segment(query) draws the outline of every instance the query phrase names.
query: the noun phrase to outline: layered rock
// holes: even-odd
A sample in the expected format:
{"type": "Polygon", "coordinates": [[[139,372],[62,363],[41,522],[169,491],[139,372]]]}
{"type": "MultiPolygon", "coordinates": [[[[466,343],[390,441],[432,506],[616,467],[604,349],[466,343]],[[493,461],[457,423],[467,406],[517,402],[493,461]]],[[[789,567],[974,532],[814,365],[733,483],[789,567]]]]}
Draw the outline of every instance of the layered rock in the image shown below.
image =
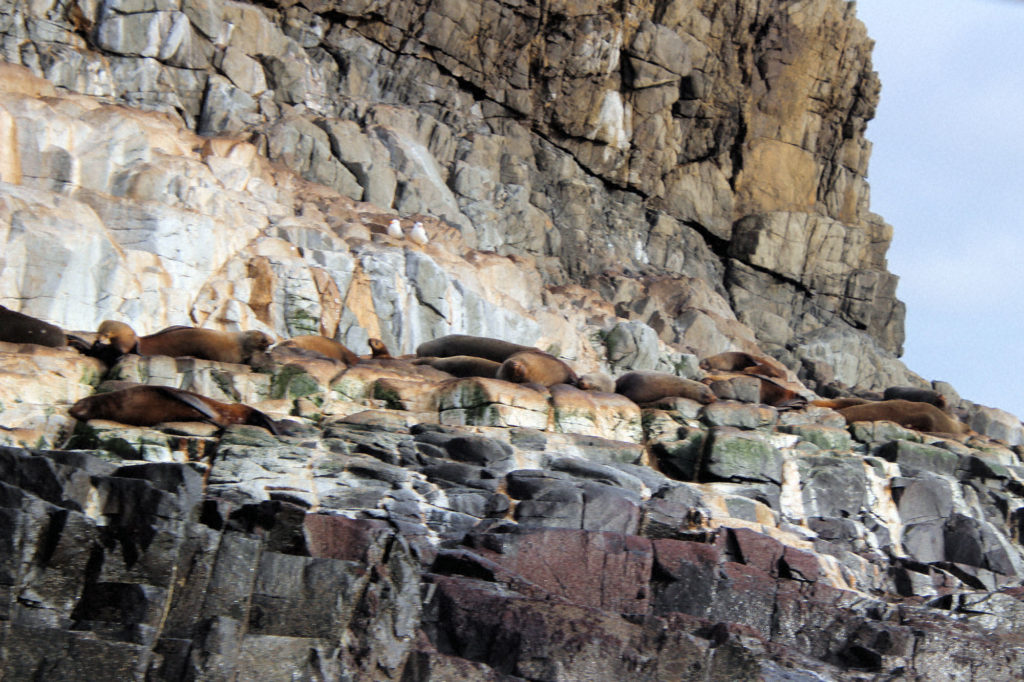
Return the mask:
{"type": "MultiPolygon", "coordinates": [[[[684,398],[642,409],[621,397],[555,386],[547,393],[497,380],[439,378],[396,359],[322,372],[322,359],[269,360],[258,374],[243,366],[186,359],[126,356],[105,376],[189,388],[226,400],[240,398],[279,419],[277,438],[262,428],[181,423],[136,428],[99,420],[77,424],[67,450],[0,447],[0,481],[6,563],[0,659],[12,678],[55,675],[63,679],[194,679],[207,677],[434,680],[523,679],[864,679],[899,675],[935,679],[1009,679],[1024,655],[1019,621],[1024,554],[1018,542],[1024,473],[1019,451],[979,437],[962,442],[916,433],[886,422],[846,424],[841,415],[820,406],[781,412],[755,402],[721,401],[704,406],[684,398]],[[453,426],[445,395],[486,395],[488,410],[465,409],[453,426]],[[544,416],[533,425],[516,423],[521,412],[544,416]]],[[[42,376],[40,384],[59,387],[63,378],[42,376]]]]}
{"type": "MultiPolygon", "coordinates": [[[[903,309],[883,259],[892,231],[867,209],[865,122],[872,116],[880,88],[870,63],[870,43],[850,4],[837,0],[806,3],[679,1],[659,4],[563,2],[537,7],[491,2],[248,4],[176,0],[160,7],[92,3],[47,7],[8,2],[0,30],[5,60],[25,65],[60,88],[166,114],[196,133],[251,140],[256,151],[344,195],[404,214],[426,213],[455,225],[471,248],[536,257],[544,284],[598,280],[611,270],[621,279],[641,273],[682,291],[716,292],[763,346],[793,366],[822,359],[822,330],[831,338],[827,362],[857,356],[861,368],[838,378],[848,385],[881,385],[904,370],[892,359],[902,346],[903,309]]],[[[89,117],[67,112],[79,125],[36,134],[14,104],[5,107],[6,130],[27,147],[3,166],[33,187],[81,189],[141,200],[177,190],[158,171],[169,165],[127,125],[107,148],[86,140],[111,112],[101,108],[89,117]],[[82,144],[91,145],[91,159],[74,160],[82,144]],[[127,171],[110,175],[117,164],[151,166],[127,171]]],[[[711,349],[694,345],[722,326],[715,305],[665,300],[642,278],[633,295],[659,302],[618,312],[653,327],[664,342],[711,353],[738,342],[736,330],[726,330],[711,349]]],[[[175,176],[194,177],[205,189],[246,190],[250,148],[242,147],[211,170],[181,165],[175,176]]],[[[137,234],[152,243],[182,230],[182,213],[160,216],[99,206],[89,204],[100,221],[147,222],[137,234]]],[[[234,253],[270,216],[233,213],[229,220],[250,230],[227,231],[215,211],[189,228],[222,234],[221,249],[234,253]]],[[[214,271],[231,256],[208,249],[181,255],[214,271]]],[[[153,287],[115,280],[104,286],[135,300],[153,287]]],[[[171,206],[187,213],[207,200],[194,190],[171,206]]],[[[176,289],[194,272],[170,272],[176,289]]],[[[100,304],[99,293],[78,287],[79,295],[100,304]]],[[[288,205],[288,197],[264,197],[288,205]]]]}

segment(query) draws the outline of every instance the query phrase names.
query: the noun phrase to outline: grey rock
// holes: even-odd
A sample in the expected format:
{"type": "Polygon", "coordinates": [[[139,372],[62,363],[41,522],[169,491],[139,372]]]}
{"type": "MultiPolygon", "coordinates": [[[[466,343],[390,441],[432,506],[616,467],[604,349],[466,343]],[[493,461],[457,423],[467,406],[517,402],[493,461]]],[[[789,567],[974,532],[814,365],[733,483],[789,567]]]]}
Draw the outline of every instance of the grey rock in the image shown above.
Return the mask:
{"type": "Polygon", "coordinates": [[[7,671],[16,677],[26,679],[43,674],[52,674],[61,679],[137,679],[144,676],[150,660],[149,649],[142,645],[124,642],[97,641],[90,633],[78,633],[59,630],[14,626],[8,639],[8,645],[12,654],[7,663],[7,671]]]}
{"type": "Polygon", "coordinates": [[[905,473],[922,470],[954,476],[961,463],[960,456],[941,448],[920,443],[915,443],[904,440],[894,440],[879,448],[876,453],[887,460],[897,462],[905,473]]]}
{"type": "Polygon", "coordinates": [[[326,133],[312,122],[300,117],[283,118],[271,126],[266,133],[266,154],[271,160],[280,161],[306,178],[333,188],[342,194],[357,200],[362,198],[363,190],[354,176],[332,154],[330,141],[326,133]]]}
{"type": "Polygon", "coordinates": [[[682,427],[680,431],[680,437],[673,439],[663,439],[652,443],[652,451],[666,474],[680,480],[692,481],[697,480],[708,440],[708,434],[705,430],[682,427]]]}
{"type": "Polygon", "coordinates": [[[764,437],[730,427],[713,427],[710,433],[710,438],[702,468],[702,475],[716,479],[781,482],[782,466],[782,456],[764,437]]]}
{"type": "Polygon", "coordinates": [[[619,463],[611,463],[610,466],[638,479],[649,492],[654,495],[675,485],[669,478],[662,473],[651,468],[651,467],[639,464],[619,463]]]}
{"type": "Polygon", "coordinates": [[[860,527],[855,521],[849,518],[837,517],[821,517],[815,516],[808,519],[808,526],[822,539],[834,543],[847,545],[856,547],[862,536],[860,527]]]}
{"type": "Polygon", "coordinates": [[[638,495],[642,494],[645,487],[642,481],[635,476],[612,466],[594,463],[579,459],[562,457],[553,459],[549,464],[551,469],[571,474],[579,478],[590,480],[609,485],[621,487],[638,495]]]}
{"type": "Polygon", "coordinates": [[[256,572],[248,631],[255,635],[328,638],[348,625],[356,596],[368,578],[341,561],[287,555],[268,552],[261,556],[256,572]],[[319,599],[317,594],[329,590],[336,598],[329,600],[319,599]]]}
{"type": "MultiPolygon", "coordinates": [[[[895,385],[914,385],[923,382],[921,378],[910,371],[897,360],[890,350],[871,340],[864,334],[838,325],[832,324],[803,335],[795,344],[797,358],[823,362],[832,366],[837,380],[849,386],[859,386],[878,390],[895,385]]],[[[897,342],[902,345],[902,333],[897,342]]]]}
{"type": "Polygon", "coordinates": [[[492,478],[484,478],[485,469],[456,462],[446,462],[423,467],[421,471],[429,480],[442,484],[446,482],[480,489],[495,491],[498,485],[498,479],[492,478]]]}
{"type": "Polygon", "coordinates": [[[496,440],[478,436],[458,436],[447,441],[444,446],[449,456],[455,460],[488,467],[497,470],[513,467],[513,449],[505,443],[496,440]]]}
{"type": "Polygon", "coordinates": [[[571,485],[572,477],[564,473],[533,469],[523,469],[510,472],[506,477],[509,496],[521,499],[528,499],[538,494],[550,486],[560,486],[571,485]]]}
{"type": "Polygon", "coordinates": [[[798,436],[804,441],[809,442],[824,450],[847,451],[852,447],[852,441],[850,433],[844,428],[814,424],[792,424],[790,425],[780,425],[779,430],[784,433],[790,433],[798,436]]]}
{"type": "Polygon", "coordinates": [[[254,124],[260,122],[259,105],[255,98],[223,77],[214,74],[208,79],[202,110],[199,116],[198,132],[205,135],[237,134],[254,124]]]}
{"type": "Polygon", "coordinates": [[[1010,445],[1017,445],[1024,442],[1024,429],[1019,418],[1003,410],[978,405],[973,408],[969,423],[972,429],[984,435],[1001,440],[1010,445]]]}
{"type": "MultiPolygon", "coordinates": [[[[229,46],[222,53],[218,67],[225,77],[236,87],[252,98],[256,98],[266,92],[268,88],[263,67],[260,62],[236,47],[229,46]]],[[[211,82],[220,77],[214,75],[210,77],[211,82]]],[[[261,119],[254,118],[254,123],[261,119]]],[[[255,109],[252,113],[258,115],[255,109]]]]}
{"type": "Polygon", "coordinates": [[[640,500],[638,495],[617,486],[610,486],[595,482],[582,483],[583,502],[582,529],[593,531],[611,531],[631,535],[636,534],[640,519],[640,500]]]}
{"type": "Polygon", "coordinates": [[[356,179],[363,189],[363,199],[372,204],[385,208],[391,206],[394,200],[397,183],[396,175],[390,166],[387,151],[376,138],[366,135],[358,124],[351,121],[332,119],[320,119],[316,123],[325,130],[328,136],[333,154],[356,179]]]}
{"type": "Polygon", "coordinates": [[[871,506],[868,497],[868,482],[862,460],[855,458],[822,456],[810,458],[800,458],[799,463],[804,508],[809,517],[858,518],[862,512],[871,506]]]}
{"type": "Polygon", "coordinates": [[[730,400],[748,403],[760,403],[761,382],[757,377],[743,376],[738,376],[723,380],[712,381],[709,385],[713,393],[721,400],[730,400]]]}
{"type": "Polygon", "coordinates": [[[931,476],[909,481],[899,489],[898,506],[901,519],[907,524],[938,521],[949,517],[953,513],[952,492],[952,483],[946,479],[934,476],[931,476]]]}
{"type": "Polygon", "coordinates": [[[608,333],[604,340],[607,350],[608,363],[614,368],[621,370],[631,369],[635,370],[648,369],[655,369],[658,364],[658,336],[647,324],[635,321],[619,323],[608,333]]]}
{"type": "Polygon", "coordinates": [[[451,318],[451,306],[446,295],[448,291],[448,277],[442,268],[428,256],[411,250],[406,252],[406,273],[416,292],[417,298],[423,306],[434,314],[421,321],[423,332],[427,337],[441,336],[445,328],[445,322],[451,318]]]}
{"type": "Polygon", "coordinates": [[[653,539],[663,538],[678,539],[684,539],[702,519],[700,508],[682,504],[659,498],[653,498],[643,506],[643,516],[639,533],[653,539]]]}
{"type": "Polygon", "coordinates": [[[768,406],[744,404],[731,401],[717,401],[703,407],[701,411],[701,420],[708,425],[713,427],[722,426],[734,427],[744,429],[762,429],[774,426],[778,419],[778,414],[774,408],[768,406]]]}
{"type": "MultiPolygon", "coordinates": [[[[519,502],[515,509],[515,519],[523,528],[582,528],[584,514],[584,492],[575,486],[554,484],[546,487],[529,498],[519,502]]],[[[601,520],[600,515],[596,523],[600,524],[601,520]]]]}
{"type": "Polygon", "coordinates": [[[199,31],[208,39],[215,42],[219,37],[222,29],[223,11],[223,4],[218,0],[184,0],[181,4],[181,10],[188,18],[193,27],[199,31]]]}

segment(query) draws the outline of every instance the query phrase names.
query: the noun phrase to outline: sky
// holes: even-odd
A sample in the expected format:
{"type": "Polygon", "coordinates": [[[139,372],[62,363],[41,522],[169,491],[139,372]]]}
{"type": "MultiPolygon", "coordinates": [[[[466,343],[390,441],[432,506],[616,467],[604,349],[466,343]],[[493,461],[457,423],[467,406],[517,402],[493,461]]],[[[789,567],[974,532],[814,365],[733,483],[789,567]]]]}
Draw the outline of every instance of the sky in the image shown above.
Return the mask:
{"type": "Polygon", "coordinates": [[[868,174],[872,210],[895,228],[888,256],[889,271],[900,277],[897,296],[907,304],[904,363],[925,379],[949,381],[963,398],[1024,417],[1024,229],[1024,3],[1019,0],[857,0],[856,11],[875,44],[872,60],[882,82],[880,105],[865,134],[873,145],[868,174]]]}

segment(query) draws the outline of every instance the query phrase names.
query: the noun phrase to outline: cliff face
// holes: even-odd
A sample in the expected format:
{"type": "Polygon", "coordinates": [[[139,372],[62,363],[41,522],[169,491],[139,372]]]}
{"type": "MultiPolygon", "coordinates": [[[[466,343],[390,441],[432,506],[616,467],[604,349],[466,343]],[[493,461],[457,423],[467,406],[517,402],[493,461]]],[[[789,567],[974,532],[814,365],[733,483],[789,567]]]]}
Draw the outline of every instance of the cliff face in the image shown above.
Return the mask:
{"type": "MultiPolygon", "coordinates": [[[[868,211],[866,124],[880,90],[870,66],[870,42],[848,3],[834,2],[673,2],[641,3],[359,2],[252,5],[230,2],[90,3],[45,6],[5,2],[1,33],[6,61],[25,64],[57,86],[92,98],[160,112],[199,134],[250,140],[259,153],[347,196],[398,212],[436,216],[458,229],[467,246],[504,255],[530,256],[545,285],[584,284],[616,303],[618,316],[650,326],[665,343],[706,353],[745,343],[725,318],[734,317],[753,331],[759,344],[795,368],[831,364],[845,385],[880,386],[909,380],[892,355],[901,352],[903,312],[884,258],[891,229],[868,211]],[[666,289],[706,291],[713,304],[659,295],[666,289]]],[[[171,172],[181,149],[150,149],[132,133],[99,142],[105,132],[78,118],[58,124],[49,112],[44,130],[9,110],[8,135],[19,135],[22,159],[8,159],[8,177],[21,162],[21,185],[56,191],[89,204],[107,229],[121,230],[125,211],[100,206],[110,198],[166,203],[166,188],[141,178],[171,172]],[[76,152],[84,145],[98,147],[84,160],[76,152]]],[[[227,233],[245,240],[267,224],[265,216],[219,215],[209,196],[179,197],[170,215],[155,207],[130,211],[149,233],[162,221],[161,242],[178,239],[181,218],[218,236],[186,259],[190,282],[172,276],[177,297],[149,314],[206,319],[195,307],[202,287],[240,246],[227,233]]],[[[80,288],[5,291],[45,317],[83,326],[132,307],[107,297],[137,299],[140,293],[113,282],[85,296],[80,288]],[[57,301],[76,298],[84,305],[73,319],[57,301]]],[[[423,339],[386,329],[405,350],[423,339]]],[[[126,267],[110,281],[138,278],[138,268],[126,267]]],[[[161,260],[161,248],[143,248],[161,260]]]]}
{"type": "Polygon", "coordinates": [[[365,354],[369,337],[381,337],[396,356],[452,331],[494,337],[547,349],[583,372],[658,369],[709,382],[722,399],[706,406],[682,397],[642,408],[621,395],[454,376],[399,361],[342,362],[273,350],[250,366],[190,358],[126,356],[110,366],[70,349],[0,342],[0,661],[5,679],[647,680],[1014,679],[1024,661],[1021,424],[1002,412],[961,403],[979,436],[954,439],[879,422],[851,424],[824,406],[776,410],[752,375],[706,376],[697,359],[728,349],[771,352],[791,369],[783,383],[802,398],[829,388],[924,384],[898,361],[903,313],[884,261],[891,229],[868,210],[864,129],[879,95],[864,28],[844,1],[495,2],[350,0],[258,5],[212,0],[0,2],[0,262],[0,304],[86,334],[109,317],[149,333],[170,324],[330,336],[365,354]],[[71,403],[124,381],[191,390],[223,402],[245,402],[278,420],[278,436],[253,426],[183,422],[134,427],[68,416],[71,403]],[[423,221],[429,244],[386,234],[394,218],[423,221]]]}

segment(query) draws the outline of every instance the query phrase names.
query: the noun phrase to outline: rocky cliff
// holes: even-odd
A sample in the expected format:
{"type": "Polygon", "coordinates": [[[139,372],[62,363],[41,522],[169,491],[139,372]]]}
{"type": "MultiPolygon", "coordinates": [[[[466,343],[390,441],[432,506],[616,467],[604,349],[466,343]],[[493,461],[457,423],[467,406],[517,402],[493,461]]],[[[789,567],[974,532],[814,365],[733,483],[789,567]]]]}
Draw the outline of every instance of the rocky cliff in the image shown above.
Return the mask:
{"type": "MultiPolygon", "coordinates": [[[[345,0],[255,5],[221,0],[135,0],[24,3],[0,1],[0,303],[73,330],[94,331],[102,319],[122,319],[147,332],[172,324],[331,336],[364,353],[368,337],[381,337],[396,356],[450,331],[497,337],[552,351],[582,370],[658,369],[702,379],[698,358],[729,349],[766,351],[786,364],[802,394],[927,384],[898,362],[904,314],[884,259],[892,229],[869,211],[865,130],[880,93],[867,38],[850,2],[832,1],[491,2],[345,0]],[[425,223],[426,245],[385,234],[393,218],[425,223]]],[[[960,442],[879,423],[851,427],[825,407],[777,412],[740,377],[719,392],[736,399],[702,407],[686,399],[644,410],[620,396],[557,387],[543,390],[376,364],[271,357],[257,367],[133,355],[110,367],[70,350],[0,343],[0,511],[4,516],[0,656],[10,679],[403,679],[1013,679],[1021,670],[1021,423],[1007,414],[961,401],[950,386],[937,386],[981,434],[960,442]],[[66,407],[111,379],[167,385],[256,406],[288,425],[278,438],[252,426],[129,428],[98,420],[76,426],[66,407]]]]}
{"type": "MultiPolygon", "coordinates": [[[[85,95],[64,109],[9,100],[5,122],[4,181],[60,196],[80,221],[78,238],[98,248],[80,262],[103,272],[90,283],[24,277],[31,258],[15,265],[2,296],[61,323],[87,327],[116,313],[202,322],[224,301],[211,282],[230,260],[246,260],[245,244],[308,209],[283,196],[273,179],[260,194],[236,168],[256,153],[339,195],[406,215],[427,214],[456,229],[466,247],[524,260],[545,287],[585,285],[613,304],[616,316],[650,327],[662,343],[706,353],[753,341],[795,367],[829,363],[844,384],[876,387],[908,381],[905,370],[892,361],[903,343],[903,311],[884,257],[892,230],[868,210],[866,123],[873,113],[880,87],[870,64],[870,42],[848,2],[672,2],[646,3],[354,2],[265,5],[173,1],[39,5],[4,3],[3,58],[29,67],[61,92],[85,95]],[[201,139],[169,141],[181,129],[244,143],[226,163],[206,164],[201,139]],[[244,209],[226,203],[225,191],[253,195],[283,206],[275,215],[249,198],[244,209]],[[111,104],[164,114],[163,118],[130,116],[111,104]],[[141,282],[141,253],[151,260],[151,282],[141,282]]],[[[403,351],[436,331],[382,318],[381,333],[403,351]]],[[[213,323],[251,325],[253,308],[241,293],[234,316],[213,323]]],[[[345,219],[324,200],[312,222],[338,227],[345,219]]],[[[305,323],[288,316],[263,322],[283,333],[305,323]]],[[[349,283],[342,274],[330,275],[343,298],[349,283]]],[[[444,313],[435,326],[461,326],[444,313]]]]}

